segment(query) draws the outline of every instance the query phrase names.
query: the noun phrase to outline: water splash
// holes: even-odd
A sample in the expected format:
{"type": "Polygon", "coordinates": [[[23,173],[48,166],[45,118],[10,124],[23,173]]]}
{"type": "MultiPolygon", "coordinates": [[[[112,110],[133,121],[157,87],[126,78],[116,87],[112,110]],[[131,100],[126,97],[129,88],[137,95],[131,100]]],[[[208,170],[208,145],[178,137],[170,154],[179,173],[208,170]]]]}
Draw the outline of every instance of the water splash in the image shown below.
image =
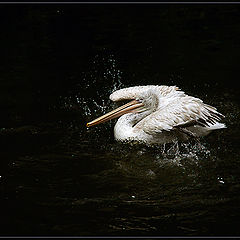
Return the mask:
{"type": "MultiPolygon", "coordinates": [[[[110,94],[114,91],[123,87],[123,83],[121,81],[121,77],[122,73],[118,66],[116,58],[113,54],[109,54],[103,56],[97,55],[93,58],[88,70],[82,73],[81,82],[76,85],[75,88],[70,91],[64,96],[59,96],[59,104],[58,108],[67,111],[80,111],[83,118],[96,117],[101,114],[105,113],[111,109],[111,102],[108,98],[110,94]],[[89,96],[94,96],[94,98],[89,98],[89,96]]],[[[55,105],[53,109],[58,109],[55,105]]]]}
{"type": "Polygon", "coordinates": [[[184,142],[180,142],[176,141],[176,142],[165,144],[160,145],[157,147],[158,151],[155,156],[155,160],[159,165],[163,166],[167,164],[172,164],[180,166],[183,166],[183,160],[190,160],[197,164],[198,164],[199,159],[207,159],[211,154],[210,150],[202,143],[198,141],[193,142],[193,141],[184,142]]]}

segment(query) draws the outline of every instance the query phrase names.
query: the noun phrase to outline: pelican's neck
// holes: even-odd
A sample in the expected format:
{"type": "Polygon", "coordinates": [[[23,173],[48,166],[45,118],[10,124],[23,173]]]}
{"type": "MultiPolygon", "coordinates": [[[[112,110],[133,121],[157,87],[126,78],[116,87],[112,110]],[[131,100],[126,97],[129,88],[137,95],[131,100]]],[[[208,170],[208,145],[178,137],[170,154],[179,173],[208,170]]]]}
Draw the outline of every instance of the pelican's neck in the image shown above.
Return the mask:
{"type": "Polygon", "coordinates": [[[135,131],[134,133],[134,128],[135,124],[142,120],[145,117],[151,113],[148,111],[144,111],[146,112],[135,114],[136,113],[131,113],[125,114],[119,118],[114,128],[114,135],[115,139],[120,140],[132,139],[133,140],[137,137],[137,133],[135,131]]]}

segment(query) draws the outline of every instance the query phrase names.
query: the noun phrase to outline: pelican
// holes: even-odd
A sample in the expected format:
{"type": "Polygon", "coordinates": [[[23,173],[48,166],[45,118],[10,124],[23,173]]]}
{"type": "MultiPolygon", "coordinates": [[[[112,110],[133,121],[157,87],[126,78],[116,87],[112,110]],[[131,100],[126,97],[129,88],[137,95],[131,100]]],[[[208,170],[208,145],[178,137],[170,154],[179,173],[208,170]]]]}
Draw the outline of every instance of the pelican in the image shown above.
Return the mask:
{"type": "Polygon", "coordinates": [[[225,116],[218,112],[215,107],[205,104],[201,99],[187,95],[176,86],[154,85],[149,85],[145,86],[139,86],[124,88],[113,92],[110,96],[110,100],[116,102],[126,100],[130,100],[130,102],[86,124],[88,127],[99,124],[115,118],[119,118],[114,128],[114,136],[116,140],[123,141],[132,141],[144,142],[150,144],[159,144],[168,143],[176,141],[185,141],[189,139],[204,136],[208,134],[213,130],[226,128],[225,124],[218,122],[225,116]]]}

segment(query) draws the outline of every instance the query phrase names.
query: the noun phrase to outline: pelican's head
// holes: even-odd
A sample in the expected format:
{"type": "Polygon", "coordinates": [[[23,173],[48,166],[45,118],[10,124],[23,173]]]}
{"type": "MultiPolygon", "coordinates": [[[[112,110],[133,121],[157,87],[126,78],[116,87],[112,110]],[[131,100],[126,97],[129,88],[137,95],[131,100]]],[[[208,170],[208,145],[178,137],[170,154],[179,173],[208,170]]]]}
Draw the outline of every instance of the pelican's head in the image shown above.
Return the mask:
{"type": "Polygon", "coordinates": [[[129,100],[130,102],[94,120],[86,124],[87,128],[88,127],[102,123],[121,116],[127,113],[132,113],[139,114],[144,112],[148,113],[153,111],[157,108],[158,102],[158,98],[154,91],[154,86],[141,86],[137,87],[131,87],[118,90],[114,92],[110,95],[110,99],[115,102],[118,102],[124,100],[129,100]]]}

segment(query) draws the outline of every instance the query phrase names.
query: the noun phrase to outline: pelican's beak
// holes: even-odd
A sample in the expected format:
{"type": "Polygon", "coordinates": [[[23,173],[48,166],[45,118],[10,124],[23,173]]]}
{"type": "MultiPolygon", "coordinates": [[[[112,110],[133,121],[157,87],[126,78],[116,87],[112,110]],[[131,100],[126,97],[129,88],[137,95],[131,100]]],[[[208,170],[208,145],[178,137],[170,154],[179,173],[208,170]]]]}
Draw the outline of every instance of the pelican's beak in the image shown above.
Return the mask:
{"type": "Polygon", "coordinates": [[[136,109],[144,106],[143,104],[136,100],[134,100],[130,102],[108,113],[86,124],[87,128],[88,127],[102,123],[103,123],[110,120],[118,117],[124,114],[132,112],[136,109]]]}

